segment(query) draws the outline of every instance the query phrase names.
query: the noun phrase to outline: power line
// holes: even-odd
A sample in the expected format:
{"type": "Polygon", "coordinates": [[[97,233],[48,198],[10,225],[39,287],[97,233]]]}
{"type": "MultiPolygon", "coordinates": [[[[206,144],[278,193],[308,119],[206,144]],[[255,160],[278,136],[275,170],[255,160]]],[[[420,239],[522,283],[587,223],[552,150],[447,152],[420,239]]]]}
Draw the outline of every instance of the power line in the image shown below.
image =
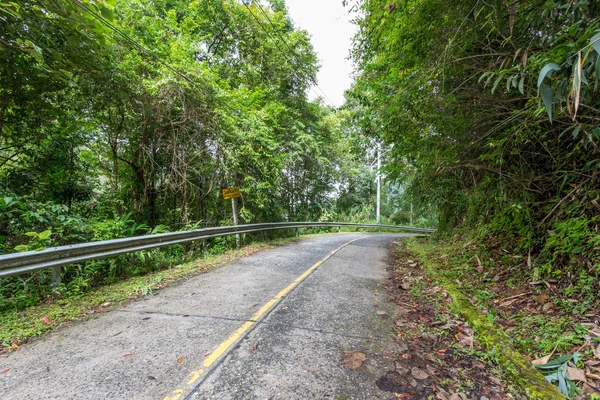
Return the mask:
{"type": "MultiPolygon", "coordinates": [[[[260,20],[254,13],[250,7],[246,2],[247,1],[242,1],[242,3],[248,10],[251,15],[257,22],[262,29],[267,35],[270,40],[274,43],[277,49],[286,59],[289,63],[293,65],[296,64],[292,62],[285,51],[280,48],[269,32],[260,20]]],[[[331,107],[336,108],[333,104],[327,97],[323,92],[324,97],[330,102],[331,107]]],[[[316,84],[309,75],[309,79],[316,84]]],[[[317,96],[322,96],[317,93],[313,90],[317,96]]]]}
{"type": "MultiPolygon", "coordinates": [[[[269,23],[273,29],[273,30],[288,49],[294,58],[301,67],[306,70],[308,69],[304,64],[297,54],[290,46],[285,39],[281,34],[278,29],[272,21],[258,0],[254,0],[254,2],[258,7],[269,23]]],[[[308,72],[307,75],[308,77],[319,90],[327,101],[333,106],[333,103],[311,75],[308,72]]]]}
{"type": "MultiPolygon", "coordinates": [[[[108,21],[103,17],[78,0],[72,0],[74,4],[89,14],[111,30],[119,35],[136,48],[150,56],[157,62],[165,67],[195,87],[201,90],[205,95],[212,96],[212,94],[207,92],[205,88],[201,87],[197,82],[193,80],[183,73],[172,66],[149,50],[108,21]]],[[[240,111],[232,107],[221,99],[214,97],[214,99],[222,105],[240,115],[240,111]]]]}

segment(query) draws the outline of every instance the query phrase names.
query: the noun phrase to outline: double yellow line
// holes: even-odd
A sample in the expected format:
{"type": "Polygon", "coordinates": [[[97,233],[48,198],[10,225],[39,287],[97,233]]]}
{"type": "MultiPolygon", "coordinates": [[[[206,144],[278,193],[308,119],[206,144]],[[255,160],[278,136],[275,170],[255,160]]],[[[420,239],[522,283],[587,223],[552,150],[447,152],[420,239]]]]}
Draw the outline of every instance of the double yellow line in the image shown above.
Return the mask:
{"type": "Polygon", "coordinates": [[[331,252],[325,257],[313,265],[297,278],[288,286],[281,291],[264,305],[247,321],[239,328],[226,340],[219,345],[204,361],[201,367],[190,372],[188,376],[188,380],[179,388],[173,390],[170,394],[163,398],[163,400],[178,400],[187,392],[193,390],[193,386],[200,378],[204,374],[223,356],[240,340],[248,333],[249,329],[255,325],[284,297],[310,275],[313,271],[343,248],[354,242],[363,238],[363,237],[349,241],[331,252]]]}

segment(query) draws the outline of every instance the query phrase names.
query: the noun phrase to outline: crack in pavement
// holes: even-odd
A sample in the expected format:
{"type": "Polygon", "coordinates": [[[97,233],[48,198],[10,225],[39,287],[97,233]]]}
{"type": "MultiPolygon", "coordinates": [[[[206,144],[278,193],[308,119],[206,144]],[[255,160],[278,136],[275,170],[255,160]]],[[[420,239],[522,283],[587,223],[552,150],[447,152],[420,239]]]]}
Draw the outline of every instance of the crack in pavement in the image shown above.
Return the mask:
{"type": "Polygon", "coordinates": [[[117,310],[115,311],[130,313],[136,313],[141,315],[148,314],[160,315],[176,317],[182,317],[186,318],[189,317],[201,319],[213,319],[240,322],[253,322],[259,325],[279,326],[319,333],[332,335],[349,338],[383,341],[390,341],[387,338],[375,336],[366,336],[349,333],[327,331],[322,329],[305,327],[296,325],[270,322],[262,320],[261,322],[253,319],[249,319],[230,317],[203,315],[184,314],[155,311],[148,311],[144,310],[140,311],[134,310],[117,310]]]}

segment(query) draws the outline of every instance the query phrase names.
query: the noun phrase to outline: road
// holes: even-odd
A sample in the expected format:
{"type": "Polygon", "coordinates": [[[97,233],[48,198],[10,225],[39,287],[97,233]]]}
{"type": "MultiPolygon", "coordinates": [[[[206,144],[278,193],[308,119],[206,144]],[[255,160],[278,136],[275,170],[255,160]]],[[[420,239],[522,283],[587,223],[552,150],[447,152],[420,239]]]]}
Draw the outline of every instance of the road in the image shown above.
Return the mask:
{"type": "Polygon", "coordinates": [[[301,399],[316,398],[355,399],[394,398],[394,394],[377,389],[376,380],[392,367],[386,357],[393,345],[392,332],[394,305],[387,302],[384,286],[386,278],[387,249],[390,243],[402,235],[337,234],[306,239],[252,255],[147,296],[122,308],[73,325],[33,341],[0,360],[0,370],[11,369],[0,376],[0,399],[301,399]],[[347,368],[342,355],[349,351],[364,353],[366,360],[358,369],[347,368]]]}

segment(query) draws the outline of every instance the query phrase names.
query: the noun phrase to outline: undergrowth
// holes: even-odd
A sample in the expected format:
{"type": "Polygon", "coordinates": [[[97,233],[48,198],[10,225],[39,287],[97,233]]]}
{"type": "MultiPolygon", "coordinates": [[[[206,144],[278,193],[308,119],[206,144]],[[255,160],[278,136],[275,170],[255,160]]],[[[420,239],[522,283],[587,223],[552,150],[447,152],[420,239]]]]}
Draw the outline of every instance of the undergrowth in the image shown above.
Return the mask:
{"type": "Polygon", "coordinates": [[[482,237],[476,233],[431,237],[408,241],[409,249],[423,259],[433,263],[441,276],[452,283],[476,305],[485,312],[489,320],[502,325],[516,349],[535,358],[547,355],[554,351],[558,354],[580,350],[591,354],[593,341],[588,335],[588,329],[585,324],[596,322],[600,305],[598,281],[599,271],[597,264],[597,253],[582,257],[578,247],[595,246],[596,237],[580,224],[579,234],[571,226],[567,231],[559,227],[550,236],[552,240],[537,254],[531,254],[521,249],[511,247],[509,241],[497,239],[492,236],[482,237]]]}

